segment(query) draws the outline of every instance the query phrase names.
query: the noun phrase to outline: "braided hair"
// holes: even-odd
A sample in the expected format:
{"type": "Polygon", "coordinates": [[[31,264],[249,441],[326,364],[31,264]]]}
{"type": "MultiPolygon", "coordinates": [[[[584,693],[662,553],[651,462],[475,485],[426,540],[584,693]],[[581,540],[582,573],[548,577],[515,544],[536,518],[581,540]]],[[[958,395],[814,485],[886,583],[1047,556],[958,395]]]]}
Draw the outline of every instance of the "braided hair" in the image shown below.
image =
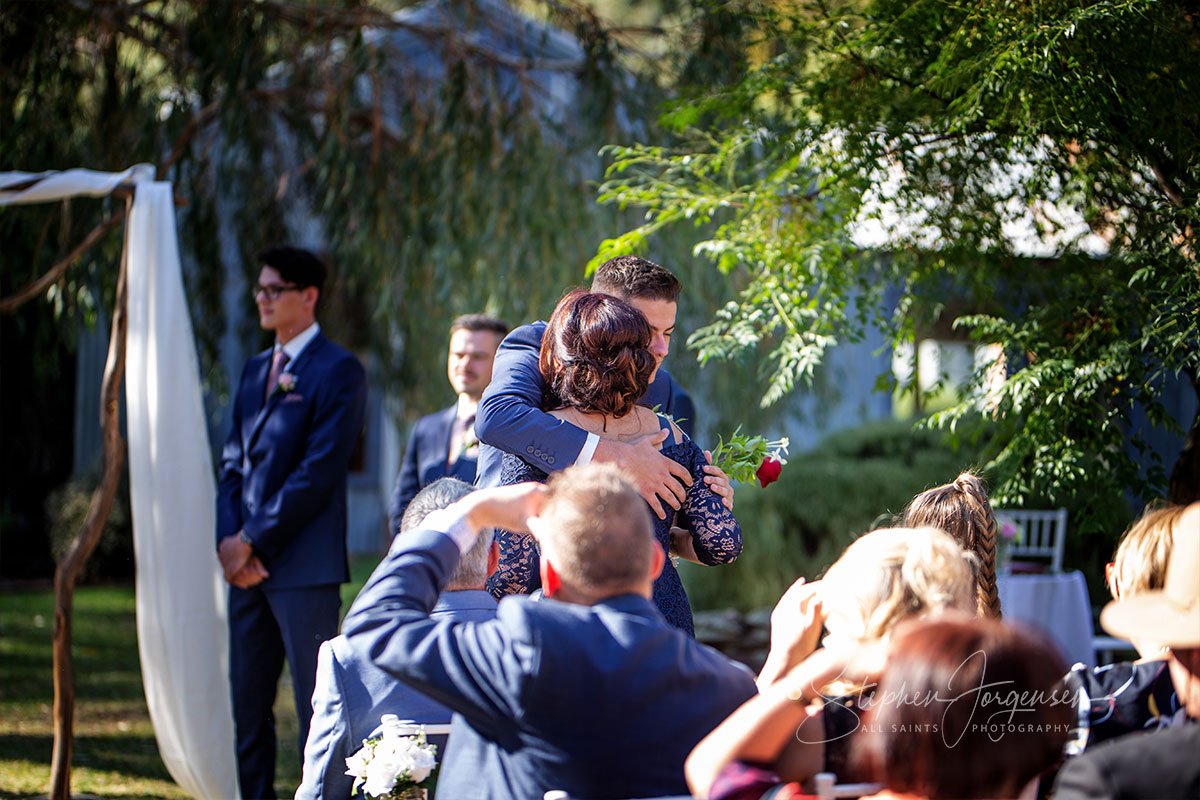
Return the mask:
{"type": "Polygon", "coordinates": [[[1000,618],[1001,611],[996,580],[996,542],[997,524],[985,489],[979,477],[970,472],[963,472],[953,482],[927,490],[914,498],[905,511],[903,523],[907,527],[930,526],[945,530],[966,550],[976,556],[976,575],[978,606],[980,615],[1000,618]]]}

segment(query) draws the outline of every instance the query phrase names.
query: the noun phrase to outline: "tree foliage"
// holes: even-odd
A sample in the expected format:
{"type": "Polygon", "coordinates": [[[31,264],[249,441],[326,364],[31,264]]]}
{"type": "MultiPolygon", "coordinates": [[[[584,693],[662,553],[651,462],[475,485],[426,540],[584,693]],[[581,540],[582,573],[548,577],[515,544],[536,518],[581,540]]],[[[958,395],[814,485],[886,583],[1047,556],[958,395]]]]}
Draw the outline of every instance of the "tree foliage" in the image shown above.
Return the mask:
{"type": "MultiPolygon", "coordinates": [[[[861,338],[869,325],[880,325],[897,344],[948,322],[980,343],[1002,343],[1010,377],[989,400],[989,409],[1010,435],[990,462],[998,503],[1057,502],[1083,488],[1117,494],[1130,487],[1144,497],[1163,493],[1167,479],[1161,468],[1143,474],[1130,454],[1146,444],[1131,420],[1141,407],[1155,424],[1178,427],[1159,402],[1163,381],[1184,376],[1194,387],[1200,363],[1200,279],[1196,246],[1200,184],[1200,16],[1182,0],[1049,0],[1035,3],[872,0],[818,0],[799,4],[746,2],[747,49],[761,58],[741,79],[694,93],[662,116],[679,134],[680,144],[614,147],[601,200],[645,211],[643,223],[601,246],[596,261],[679,225],[699,226],[695,252],[746,281],[742,293],[689,341],[703,359],[740,355],[752,348],[769,347],[763,404],[774,403],[812,376],[833,343],[861,338]]],[[[977,392],[934,420],[949,427],[980,408],[977,392]]]]}
{"type": "MultiPolygon", "coordinates": [[[[673,4],[681,46],[663,44],[675,34],[652,26],[624,31],[577,2],[524,3],[524,19],[507,28],[495,21],[508,5],[500,0],[345,0],[297,3],[268,0],[159,0],[126,4],[99,0],[0,3],[0,162],[4,169],[49,170],[75,166],[117,171],[137,162],[155,163],[185,203],[177,210],[185,279],[215,431],[223,430],[231,342],[250,343],[262,335],[250,319],[231,327],[233,305],[250,310],[250,299],[233,284],[253,285],[256,250],[281,239],[324,245],[334,269],[320,316],[324,326],[372,361],[379,387],[402,401],[410,419],[450,401],[444,373],[445,329],[458,313],[487,310],[515,324],[547,315],[564,289],[584,280],[583,267],[600,239],[629,224],[618,211],[596,205],[593,183],[602,177],[601,145],[657,136],[647,123],[672,80],[722,80],[732,75],[733,17],[673,4]],[[572,56],[543,56],[557,38],[572,56]]],[[[50,286],[43,299],[0,316],[6,380],[23,391],[4,393],[12,451],[33,454],[31,467],[14,461],[5,468],[4,518],[6,568],[19,569],[18,543],[43,541],[42,499],[71,472],[74,355],[80,330],[103,320],[112,303],[121,238],[115,229],[50,286]]],[[[78,199],[54,205],[6,208],[0,214],[0,297],[9,298],[70,251],[94,226],[119,210],[121,201],[78,199]]],[[[677,270],[688,289],[682,315],[706,319],[728,287],[686,269],[688,246],[664,236],[650,255],[677,270]]],[[[750,384],[732,379],[700,393],[750,396],[750,384]]]]}

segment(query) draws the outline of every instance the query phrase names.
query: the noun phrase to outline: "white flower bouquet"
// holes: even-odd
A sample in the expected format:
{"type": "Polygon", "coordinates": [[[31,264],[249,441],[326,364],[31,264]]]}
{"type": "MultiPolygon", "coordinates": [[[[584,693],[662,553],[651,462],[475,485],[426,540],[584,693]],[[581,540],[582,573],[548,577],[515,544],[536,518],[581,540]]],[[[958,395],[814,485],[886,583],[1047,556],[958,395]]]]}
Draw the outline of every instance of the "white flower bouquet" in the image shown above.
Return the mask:
{"type": "Polygon", "coordinates": [[[363,741],[363,747],[353,755],[346,759],[347,774],[356,777],[353,789],[357,793],[361,788],[367,797],[376,800],[418,800],[426,797],[436,763],[436,746],[427,743],[423,729],[414,735],[404,735],[402,726],[395,714],[382,715],[382,735],[363,741]]]}

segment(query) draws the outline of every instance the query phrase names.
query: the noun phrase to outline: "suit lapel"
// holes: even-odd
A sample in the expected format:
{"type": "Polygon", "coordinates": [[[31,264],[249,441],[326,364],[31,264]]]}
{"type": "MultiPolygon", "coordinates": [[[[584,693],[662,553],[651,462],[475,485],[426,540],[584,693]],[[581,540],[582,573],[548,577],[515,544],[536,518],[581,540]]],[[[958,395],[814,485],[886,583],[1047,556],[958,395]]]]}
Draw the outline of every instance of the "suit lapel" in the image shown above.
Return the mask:
{"type": "MultiPolygon", "coordinates": [[[[301,379],[301,374],[305,367],[324,342],[323,334],[319,333],[308,344],[294,361],[288,364],[284,372],[296,376],[298,391],[305,391],[301,379]]],[[[261,409],[247,438],[247,448],[252,446],[268,416],[281,401],[283,392],[274,391],[261,409]]],[[[258,390],[260,398],[265,392],[267,375],[269,372],[270,358],[267,358],[267,367],[258,383],[258,390]]]]}
{"type": "Polygon", "coordinates": [[[448,464],[449,460],[451,440],[453,429],[457,415],[457,404],[441,412],[438,445],[438,452],[444,454],[441,466],[443,476],[452,475],[454,471],[448,464]]]}

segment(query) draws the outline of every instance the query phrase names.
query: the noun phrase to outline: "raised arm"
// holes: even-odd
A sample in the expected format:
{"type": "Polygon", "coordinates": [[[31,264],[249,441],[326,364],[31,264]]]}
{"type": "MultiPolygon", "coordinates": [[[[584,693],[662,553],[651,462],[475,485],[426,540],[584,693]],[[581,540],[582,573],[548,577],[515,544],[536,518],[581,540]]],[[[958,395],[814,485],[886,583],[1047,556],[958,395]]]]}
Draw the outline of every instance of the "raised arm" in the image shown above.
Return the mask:
{"type": "MultiPolygon", "coordinates": [[[[341,628],[349,644],[362,658],[464,716],[473,726],[499,737],[511,737],[513,717],[521,712],[521,699],[526,680],[537,668],[534,650],[526,640],[514,640],[510,627],[497,620],[473,622],[429,617],[439,595],[459,561],[460,554],[470,549],[481,527],[496,527],[527,532],[527,519],[537,513],[545,488],[537,483],[475,491],[450,507],[431,513],[417,530],[396,538],[387,556],[378,566],[350,608],[341,628]]],[[[501,607],[500,614],[520,614],[519,607],[501,607]]]]}

